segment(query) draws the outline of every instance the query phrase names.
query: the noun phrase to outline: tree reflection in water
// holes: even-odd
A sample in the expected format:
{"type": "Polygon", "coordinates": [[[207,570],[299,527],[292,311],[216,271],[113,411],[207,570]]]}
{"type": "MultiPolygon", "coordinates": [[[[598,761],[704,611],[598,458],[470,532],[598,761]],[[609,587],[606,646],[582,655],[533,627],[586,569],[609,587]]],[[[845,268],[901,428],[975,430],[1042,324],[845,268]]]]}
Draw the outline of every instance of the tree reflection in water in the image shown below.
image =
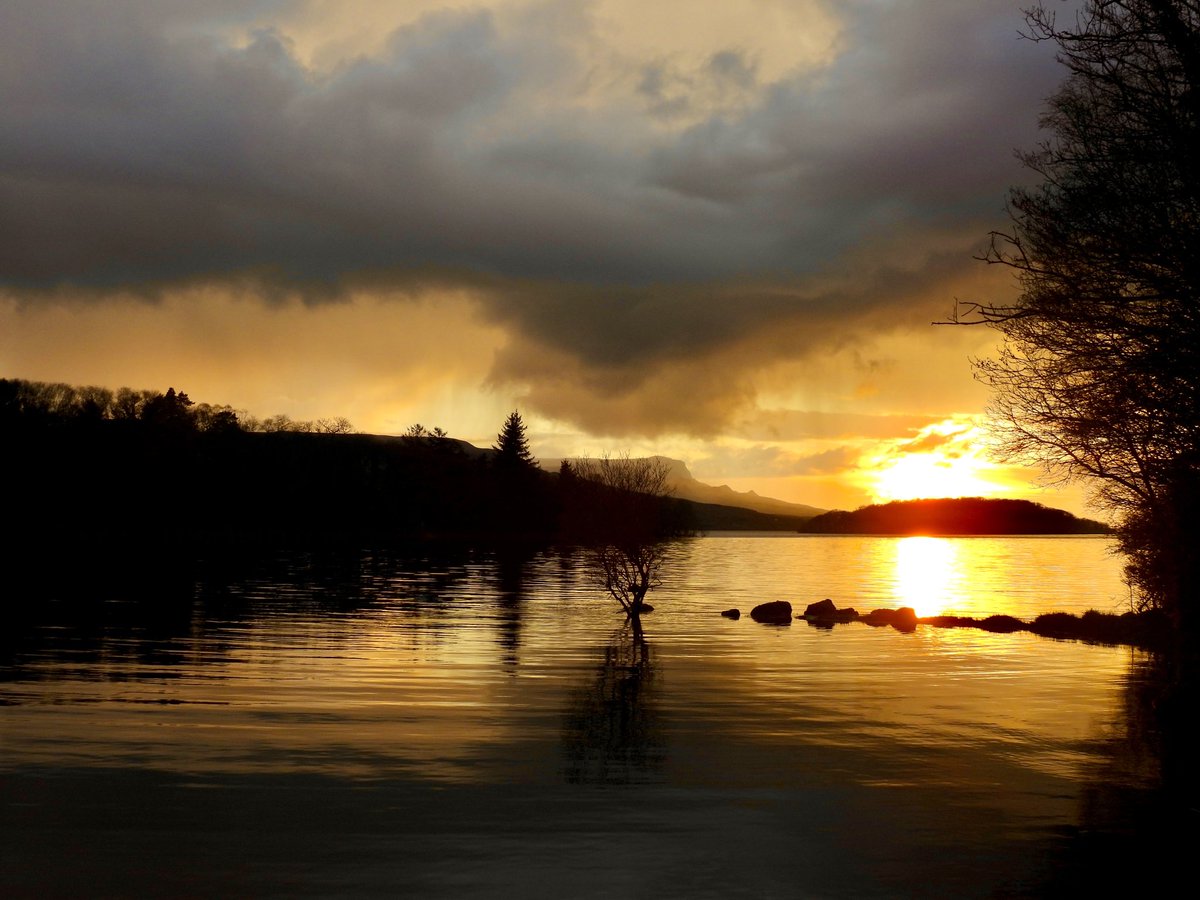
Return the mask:
{"type": "Polygon", "coordinates": [[[651,659],[651,649],[636,621],[618,630],[603,651],[603,658],[592,679],[571,693],[563,719],[562,744],[565,761],[564,776],[570,784],[629,784],[661,781],[662,762],[665,756],[660,717],[654,694],[655,671],[651,659]]]}
{"type": "Polygon", "coordinates": [[[534,555],[531,549],[521,546],[512,546],[499,549],[495,557],[497,591],[498,595],[497,624],[497,641],[502,651],[502,662],[506,671],[514,673],[518,664],[521,641],[523,600],[525,588],[525,569],[534,555]]]}
{"type": "Polygon", "coordinates": [[[1032,891],[1041,896],[1164,895],[1194,880],[1194,851],[1200,838],[1200,782],[1197,775],[1198,743],[1194,720],[1198,691],[1191,667],[1181,670],[1179,657],[1170,653],[1145,653],[1135,650],[1117,714],[1095,746],[1095,762],[1085,778],[1080,795],[1079,825],[1064,831],[1046,859],[1046,879],[1032,891]]]}

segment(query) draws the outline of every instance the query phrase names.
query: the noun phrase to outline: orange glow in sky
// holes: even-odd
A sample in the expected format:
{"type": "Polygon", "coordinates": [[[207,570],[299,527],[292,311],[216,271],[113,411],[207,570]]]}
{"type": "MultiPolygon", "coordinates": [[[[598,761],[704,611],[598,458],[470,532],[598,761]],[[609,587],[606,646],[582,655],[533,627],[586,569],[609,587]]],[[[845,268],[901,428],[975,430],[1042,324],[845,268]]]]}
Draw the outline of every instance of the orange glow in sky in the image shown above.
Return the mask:
{"type": "Polygon", "coordinates": [[[862,467],[868,491],[876,502],[916,499],[975,496],[986,497],[1009,494],[1012,488],[988,477],[1001,467],[986,456],[983,446],[983,430],[975,424],[949,419],[921,430],[914,439],[892,445],[886,452],[863,458],[862,467]]]}

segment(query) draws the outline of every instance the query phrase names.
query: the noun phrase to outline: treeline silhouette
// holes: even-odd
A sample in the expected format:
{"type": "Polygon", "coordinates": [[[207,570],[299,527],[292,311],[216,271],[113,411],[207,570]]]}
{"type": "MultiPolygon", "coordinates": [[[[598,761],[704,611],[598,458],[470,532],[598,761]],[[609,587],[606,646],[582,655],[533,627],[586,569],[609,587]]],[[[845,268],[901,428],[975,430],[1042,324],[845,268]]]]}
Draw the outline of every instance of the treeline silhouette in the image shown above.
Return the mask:
{"type": "MultiPolygon", "coordinates": [[[[194,402],[182,391],[117,390],[0,378],[0,438],[9,488],[6,497],[8,536],[0,548],[9,560],[32,556],[47,561],[133,557],[152,567],[211,545],[274,546],[380,545],[436,539],[477,543],[578,543],[587,541],[593,496],[573,482],[540,469],[530,450],[519,414],[509,416],[491,449],[483,449],[417,424],[398,437],[355,433],[345,418],[296,423],[283,415],[260,421],[230,407],[194,402]]],[[[693,518],[707,516],[707,507],[667,498],[657,500],[671,511],[660,518],[693,526],[693,518]]]]}
{"type": "Polygon", "coordinates": [[[398,437],[352,433],[345,420],[322,420],[286,429],[278,416],[270,426],[252,422],[250,431],[230,407],[193,403],[184,392],[116,391],[0,379],[0,433],[5,451],[11,545],[94,544],[159,547],[216,540],[246,543],[328,543],[444,537],[470,539],[546,539],[558,533],[560,513],[556,478],[528,462],[513,467],[502,455],[420,428],[398,437]]]}
{"type": "Polygon", "coordinates": [[[932,535],[1005,535],[1106,534],[1111,530],[1101,522],[1076,517],[1068,512],[1025,500],[974,498],[902,500],[850,511],[833,510],[810,519],[800,530],[809,533],[831,534],[932,535]]]}
{"type": "MultiPolygon", "coordinates": [[[[101,386],[77,386],[64,383],[37,382],[15,379],[0,379],[0,416],[7,422],[23,421],[29,423],[100,421],[143,421],[155,424],[172,424],[182,429],[203,432],[235,430],[254,432],[276,432],[283,431],[345,434],[355,432],[352,423],[344,417],[295,420],[283,413],[260,419],[243,410],[235,410],[227,405],[195,404],[186,394],[170,388],[166,393],[122,387],[116,391],[101,386]]],[[[417,436],[434,434],[415,424],[408,432],[417,436]]]]}

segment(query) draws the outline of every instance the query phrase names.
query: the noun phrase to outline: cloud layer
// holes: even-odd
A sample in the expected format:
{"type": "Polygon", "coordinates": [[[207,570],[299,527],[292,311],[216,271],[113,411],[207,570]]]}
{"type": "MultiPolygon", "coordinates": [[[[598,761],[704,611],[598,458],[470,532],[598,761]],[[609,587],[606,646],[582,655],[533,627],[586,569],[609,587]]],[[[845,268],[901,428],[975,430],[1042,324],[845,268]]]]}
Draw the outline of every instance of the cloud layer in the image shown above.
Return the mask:
{"type": "MultiPolygon", "coordinates": [[[[1001,223],[1005,189],[1020,177],[1011,148],[1033,144],[1039,103],[1061,77],[1048,48],[1017,40],[1020,10],[1008,0],[953,5],[933,0],[840,3],[739,0],[698,15],[693,4],[533,0],[471,5],[358,3],[338,19],[327,4],[297,2],[47,3],[14,0],[0,16],[0,289],[24,308],[64,299],[106,304],[131,294],[158,301],[217,290],[315,306],[359,296],[470,297],[481,329],[501,329],[487,376],[491,386],[519,393],[536,413],[595,433],[715,435],[756,417],[773,369],[869,346],[882,335],[923,327],[965,291],[1004,289],[978,272],[970,254],[989,229],[1001,223]]],[[[453,356],[455,336],[430,332],[453,356]]]]}

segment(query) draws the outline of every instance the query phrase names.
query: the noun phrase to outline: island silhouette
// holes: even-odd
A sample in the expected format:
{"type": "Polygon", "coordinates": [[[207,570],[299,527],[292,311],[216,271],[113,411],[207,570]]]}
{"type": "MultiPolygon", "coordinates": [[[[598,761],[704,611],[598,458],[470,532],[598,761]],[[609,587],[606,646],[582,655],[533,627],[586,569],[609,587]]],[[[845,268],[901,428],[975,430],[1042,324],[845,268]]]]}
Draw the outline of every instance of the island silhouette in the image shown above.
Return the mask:
{"type": "Polygon", "coordinates": [[[799,530],[814,534],[851,534],[952,536],[1106,534],[1112,530],[1103,522],[1077,517],[1068,512],[1021,499],[971,497],[967,498],[916,499],[866,506],[853,511],[834,510],[815,516],[804,523],[799,530]]]}

